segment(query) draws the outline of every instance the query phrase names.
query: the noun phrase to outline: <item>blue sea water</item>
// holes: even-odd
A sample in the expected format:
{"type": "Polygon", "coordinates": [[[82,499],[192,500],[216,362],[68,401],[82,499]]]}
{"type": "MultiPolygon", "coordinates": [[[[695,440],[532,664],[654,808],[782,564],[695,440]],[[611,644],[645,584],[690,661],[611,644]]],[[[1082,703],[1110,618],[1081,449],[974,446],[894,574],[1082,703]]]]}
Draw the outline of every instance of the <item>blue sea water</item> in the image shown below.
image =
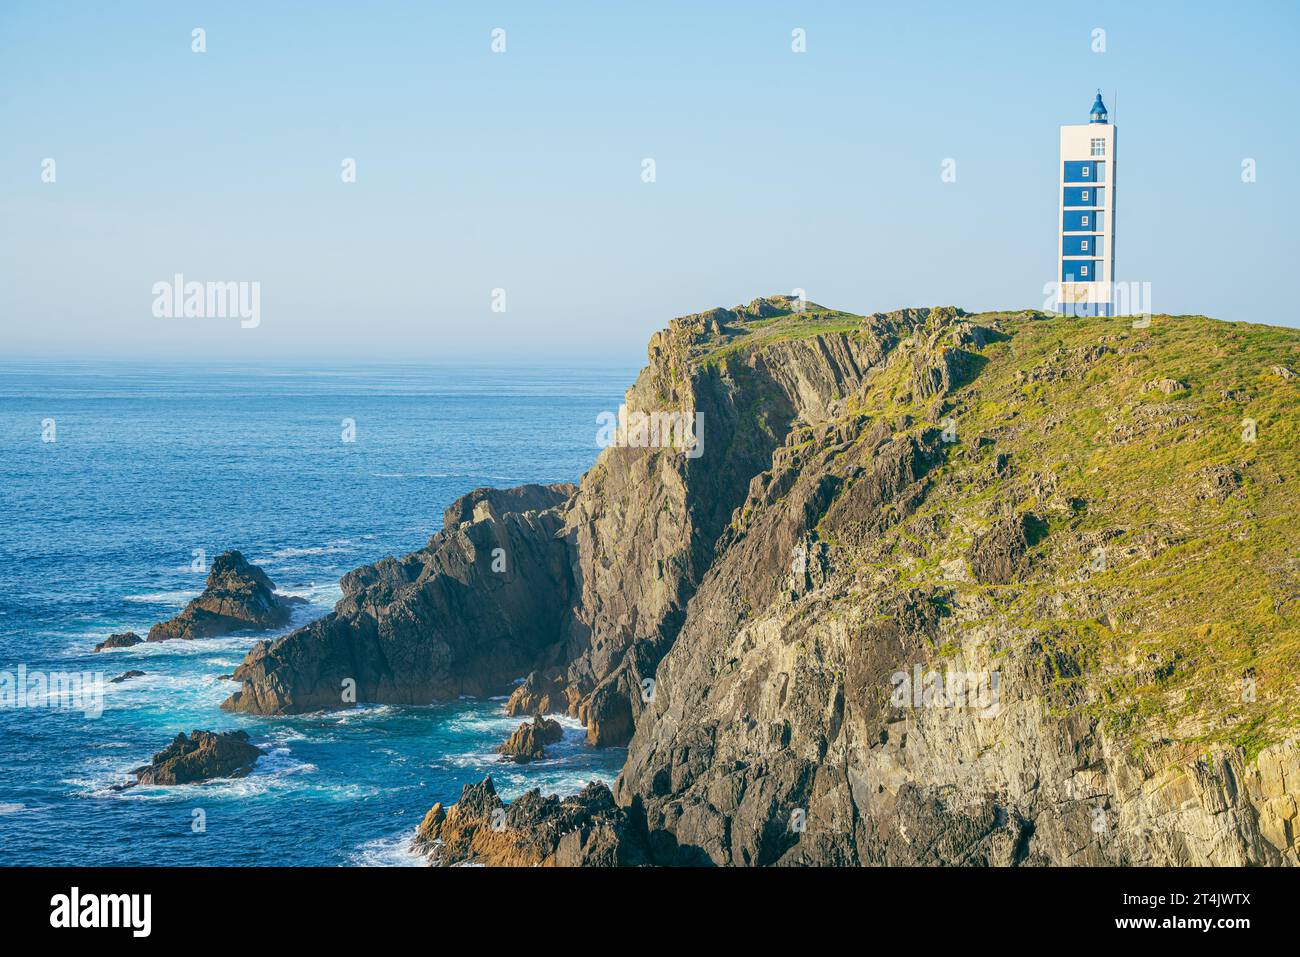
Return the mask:
{"type": "Polygon", "coordinates": [[[491,750],[516,726],[497,700],[464,700],[421,707],[366,705],[353,710],[278,719],[228,714],[218,705],[237,686],[223,679],[263,634],[149,644],[94,655],[93,646],[114,631],[137,631],[174,614],[203,588],[204,573],[191,570],[197,549],[208,559],[232,547],[263,567],[282,591],[305,597],[296,625],[328,612],[339,597],[338,578],[353,567],[420,548],[440,526],[443,508],[476,486],[577,480],[595,458],[596,415],[616,408],[634,369],[353,367],[6,363],[0,364],[0,672],[99,672],[107,679],[134,668],[145,676],[108,687],[102,716],[47,705],[0,708],[0,864],[151,865],[335,865],[420,863],[405,850],[411,834],[433,802],[455,802],[463,785],[489,774],[506,798],[536,786],[546,793],[572,793],[593,777],[612,782],[625,757],[620,749],[590,750],[573,720],[549,760],[528,766],[504,765],[491,750]],[[244,728],[266,753],[247,778],[183,786],[112,789],[183,730],[244,728]],[[345,420],[355,422],[355,441],[344,441],[345,420]]]}

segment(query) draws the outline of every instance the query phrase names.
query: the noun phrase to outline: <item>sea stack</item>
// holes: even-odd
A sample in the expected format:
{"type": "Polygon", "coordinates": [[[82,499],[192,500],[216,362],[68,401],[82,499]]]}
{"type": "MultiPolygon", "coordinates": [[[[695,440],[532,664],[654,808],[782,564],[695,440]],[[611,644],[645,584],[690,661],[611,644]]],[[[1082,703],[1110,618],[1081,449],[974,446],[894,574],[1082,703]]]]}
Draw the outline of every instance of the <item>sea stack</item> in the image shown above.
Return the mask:
{"type": "Polygon", "coordinates": [[[183,611],[171,619],[154,625],[149,631],[147,640],[153,642],[177,639],[194,639],[214,637],[245,630],[267,630],[289,624],[292,605],[302,603],[304,599],[275,594],[275,585],[259,567],[248,562],[239,551],[231,550],[218,555],[213,561],[203,593],[189,603],[183,611]]]}

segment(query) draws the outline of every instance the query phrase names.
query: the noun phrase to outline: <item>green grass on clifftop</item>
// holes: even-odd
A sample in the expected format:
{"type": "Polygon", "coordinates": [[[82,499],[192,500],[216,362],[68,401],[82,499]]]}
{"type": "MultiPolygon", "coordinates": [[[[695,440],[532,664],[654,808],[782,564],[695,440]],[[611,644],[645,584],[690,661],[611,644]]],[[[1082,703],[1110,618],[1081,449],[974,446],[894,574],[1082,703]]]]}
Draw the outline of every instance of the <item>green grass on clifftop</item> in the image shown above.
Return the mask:
{"type": "MultiPolygon", "coordinates": [[[[900,345],[886,368],[848,402],[845,414],[887,419],[914,430],[935,429],[943,418],[955,421],[958,433],[918,513],[886,530],[886,558],[903,583],[986,597],[989,621],[1047,647],[1065,647],[1085,672],[1059,675],[1048,707],[1085,707],[1136,750],[1156,741],[1202,748],[1241,746],[1249,754],[1300,729],[1300,376],[1300,331],[1191,316],[1154,316],[1147,328],[1135,328],[1131,318],[1069,318],[1026,312],[971,315],[965,321],[998,333],[977,352],[986,362],[972,380],[934,404],[911,396],[911,341],[900,345]],[[1009,586],[979,584],[970,577],[967,559],[974,537],[1007,509],[1033,515],[1045,532],[1030,550],[1025,574],[1009,586]]],[[[693,350],[693,361],[706,366],[787,340],[827,334],[866,334],[862,317],[810,305],[807,312],[737,322],[693,350]]]]}

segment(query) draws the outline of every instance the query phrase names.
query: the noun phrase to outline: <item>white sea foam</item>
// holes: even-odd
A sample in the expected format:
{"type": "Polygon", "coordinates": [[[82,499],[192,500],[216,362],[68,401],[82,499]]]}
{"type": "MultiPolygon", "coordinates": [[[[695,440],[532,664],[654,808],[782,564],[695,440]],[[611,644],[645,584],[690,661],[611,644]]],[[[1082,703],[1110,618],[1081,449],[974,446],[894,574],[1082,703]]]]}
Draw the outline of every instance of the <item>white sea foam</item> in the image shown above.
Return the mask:
{"type": "Polygon", "coordinates": [[[428,862],[420,855],[409,848],[415,831],[405,831],[391,837],[375,839],[361,844],[349,857],[349,862],[355,865],[369,867],[414,867],[425,866],[428,862]]]}
{"type": "Polygon", "coordinates": [[[137,801],[188,801],[201,794],[204,800],[241,799],[263,795],[313,789],[332,792],[345,799],[373,796],[376,789],[327,786],[322,787],[310,780],[318,771],[317,765],[294,758],[288,748],[268,746],[266,742],[254,742],[266,750],[249,775],[238,778],[220,778],[202,782],[172,785],[137,785],[124,790],[114,790],[114,786],[126,784],[132,780],[130,770],[148,763],[146,758],[124,767],[119,761],[96,760],[86,764],[87,776],[67,779],[64,783],[73,786],[81,796],[137,801]]]}
{"type": "Polygon", "coordinates": [[[611,786],[616,776],[591,770],[577,770],[565,773],[538,773],[539,768],[533,767],[532,772],[492,772],[495,787],[504,801],[513,800],[529,790],[537,787],[545,797],[554,794],[562,797],[577,794],[593,780],[600,780],[611,786]]]}
{"type": "MultiPolygon", "coordinates": [[[[419,479],[470,478],[466,473],[442,472],[370,472],[371,477],[386,479],[419,479]]],[[[486,475],[475,474],[471,476],[475,479],[485,479],[495,482],[518,482],[518,476],[486,475]]]]}
{"type": "Polygon", "coordinates": [[[5,803],[0,805],[0,815],[8,815],[20,813],[26,810],[26,805],[19,803],[5,803]]]}
{"type": "Polygon", "coordinates": [[[451,473],[425,472],[371,472],[371,477],[387,479],[424,478],[445,478],[452,477],[451,473]]]}
{"type": "Polygon", "coordinates": [[[363,722],[395,713],[398,708],[390,705],[361,705],[347,710],[327,713],[321,716],[338,724],[347,724],[363,722]]]}
{"type": "Polygon", "coordinates": [[[255,563],[268,563],[287,559],[340,553],[349,550],[343,546],[348,543],[345,539],[338,542],[319,546],[287,547],[272,551],[268,556],[254,559],[255,563]]]}
{"type": "Polygon", "coordinates": [[[338,741],[339,737],[316,728],[305,728],[295,725],[287,725],[282,727],[275,727],[267,728],[263,731],[270,746],[283,747],[307,742],[316,743],[329,743],[338,741]]]}
{"type": "Polygon", "coordinates": [[[123,601],[138,603],[178,605],[182,605],[201,594],[199,589],[191,590],[162,591],[123,596],[123,601]]]}
{"type": "Polygon", "coordinates": [[[182,639],[141,643],[124,650],[131,654],[146,657],[160,657],[175,656],[187,658],[195,658],[216,654],[237,654],[241,659],[257,641],[273,637],[275,633],[255,634],[244,633],[236,635],[188,640],[182,639]]]}

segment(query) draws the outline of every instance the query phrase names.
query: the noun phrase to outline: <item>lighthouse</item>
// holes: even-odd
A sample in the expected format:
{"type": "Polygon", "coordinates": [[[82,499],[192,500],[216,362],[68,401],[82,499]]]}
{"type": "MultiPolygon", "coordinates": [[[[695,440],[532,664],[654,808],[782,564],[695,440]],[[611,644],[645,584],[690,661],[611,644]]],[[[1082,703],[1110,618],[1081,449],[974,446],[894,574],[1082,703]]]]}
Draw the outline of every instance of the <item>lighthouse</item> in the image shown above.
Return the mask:
{"type": "Polygon", "coordinates": [[[1086,124],[1060,126],[1060,169],[1058,243],[1059,289],[1057,311],[1074,315],[1114,315],[1112,292],[1114,288],[1115,236],[1116,131],[1110,120],[1099,90],[1086,124]]]}

